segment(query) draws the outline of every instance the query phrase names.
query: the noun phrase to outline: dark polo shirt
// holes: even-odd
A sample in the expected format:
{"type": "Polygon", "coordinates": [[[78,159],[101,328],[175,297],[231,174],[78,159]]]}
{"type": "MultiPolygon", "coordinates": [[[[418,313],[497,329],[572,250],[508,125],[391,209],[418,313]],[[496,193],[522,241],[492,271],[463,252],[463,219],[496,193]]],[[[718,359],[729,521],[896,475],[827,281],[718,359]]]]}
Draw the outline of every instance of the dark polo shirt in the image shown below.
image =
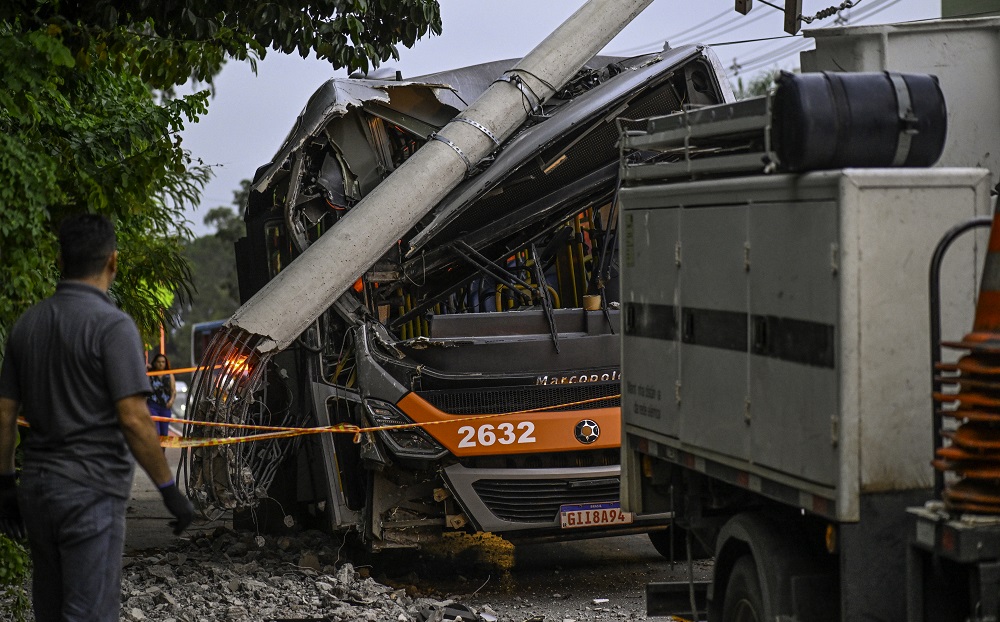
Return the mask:
{"type": "Polygon", "coordinates": [[[95,287],[76,281],[63,281],[58,284],[56,293],[28,310],[11,328],[0,373],[0,396],[20,402],[23,416],[30,423],[30,431],[23,445],[25,471],[48,470],[112,495],[129,498],[134,462],[120,427],[115,402],[128,396],[150,393],[150,386],[143,358],[143,345],[133,320],[115,306],[106,294],[95,287]]]}

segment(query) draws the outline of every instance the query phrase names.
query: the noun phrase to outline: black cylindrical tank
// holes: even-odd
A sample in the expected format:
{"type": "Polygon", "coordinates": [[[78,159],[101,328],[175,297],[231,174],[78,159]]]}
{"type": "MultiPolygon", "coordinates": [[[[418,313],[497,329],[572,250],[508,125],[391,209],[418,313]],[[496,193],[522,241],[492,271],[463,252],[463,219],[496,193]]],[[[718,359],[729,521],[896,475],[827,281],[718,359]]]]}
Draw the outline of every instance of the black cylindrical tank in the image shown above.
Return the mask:
{"type": "Polygon", "coordinates": [[[936,77],[924,74],[864,73],[821,73],[793,74],[785,72],[778,78],[772,104],[772,147],[779,160],[779,168],[787,172],[852,167],[887,167],[892,166],[923,167],[933,165],[941,155],[946,137],[947,122],[944,98],[936,77]]]}

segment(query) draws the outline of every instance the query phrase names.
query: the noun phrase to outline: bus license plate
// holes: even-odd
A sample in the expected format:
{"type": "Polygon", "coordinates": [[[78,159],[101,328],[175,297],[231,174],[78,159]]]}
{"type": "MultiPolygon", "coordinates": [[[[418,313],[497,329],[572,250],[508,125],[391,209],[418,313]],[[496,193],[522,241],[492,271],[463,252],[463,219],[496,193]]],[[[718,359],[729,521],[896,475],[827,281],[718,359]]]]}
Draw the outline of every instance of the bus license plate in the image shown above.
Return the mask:
{"type": "Polygon", "coordinates": [[[623,512],[620,508],[620,502],[606,502],[602,503],[595,503],[575,505],[560,505],[560,520],[562,528],[572,528],[591,527],[624,524],[629,524],[633,522],[633,514],[629,512],[623,512]]]}

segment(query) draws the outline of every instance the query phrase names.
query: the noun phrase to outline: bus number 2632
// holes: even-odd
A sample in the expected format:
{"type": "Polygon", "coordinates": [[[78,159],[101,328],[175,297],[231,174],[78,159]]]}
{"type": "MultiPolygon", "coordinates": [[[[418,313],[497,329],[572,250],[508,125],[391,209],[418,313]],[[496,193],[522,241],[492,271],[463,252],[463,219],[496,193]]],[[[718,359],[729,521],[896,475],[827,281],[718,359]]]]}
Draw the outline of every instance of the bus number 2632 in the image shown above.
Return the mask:
{"type": "Polygon", "coordinates": [[[534,423],[527,421],[522,421],[516,425],[516,433],[514,424],[505,422],[495,426],[491,424],[483,424],[477,428],[473,426],[463,426],[458,429],[458,433],[462,438],[458,445],[459,449],[480,446],[491,446],[498,442],[503,445],[532,443],[536,442],[534,435],[534,423]]]}

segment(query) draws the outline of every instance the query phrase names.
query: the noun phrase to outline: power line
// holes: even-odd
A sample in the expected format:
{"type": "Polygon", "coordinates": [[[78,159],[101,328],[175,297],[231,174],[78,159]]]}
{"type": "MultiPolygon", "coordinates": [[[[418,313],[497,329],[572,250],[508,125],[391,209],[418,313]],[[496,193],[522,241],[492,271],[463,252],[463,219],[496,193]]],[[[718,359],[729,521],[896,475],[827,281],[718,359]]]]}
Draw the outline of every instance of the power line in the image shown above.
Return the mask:
{"type": "Polygon", "coordinates": [[[695,39],[694,35],[687,40],[695,42],[699,40],[708,39],[722,36],[732,32],[737,31],[765,18],[771,16],[771,14],[762,12],[758,12],[755,16],[748,18],[741,17],[736,20],[738,23],[728,27],[724,24],[718,28],[704,33],[699,33],[695,39]]]}
{"type": "MultiPolygon", "coordinates": [[[[847,15],[850,20],[862,20],[873,16],[899,3],[902,0],[883,0],[880,2],[877,1],[866,5],[864,9],[859,10],[856,15],[853,11],[847,15]]],[[[822,28],[827,28],[830,26],[825,26],[822,28]]]]}
{"type": "MultiPolygon", "coordinates": [[[[801,34],[712,42],[706,45],[713,47],[719,47],[749,43],[779,41],[791,39],[801,40],[796,44],[782,46],[767,52],[760,48],[750,54],[759,53],[748,61],[739,64],[739,72],[745,72],[783,60],[789,56],[807,50],[811,42],[804,41],[801,34]]],[[[897,4],[903,0],[867,0],[863,8],[848,14],[848,18],[853,22],[870,18],[897,4]]],[[[762,18],[770,14],[760,13],[749,19],[738,15],[706,31],[716,36],[714,31],[718,31],[719,35],[731,32],[762,18]],[[732,28],[724,28],[736,22],[742,22],[739,26],[732,28]]],[[[635,53],[649,53],[657,51],[663,47],[663,41],[656,41],[611,53],[617,56],[624,56],[635,53]]],[[[707,24],[724,16],[728,11],[681,31],[666,40],[676,39],[680,35],[702,29],[707,24]]],[[[979,12],[955,17],[958,18],[975,17],[994,14],[990,12],[979,12]]],[[[936,17],[904,21],[899,23],[916,23],[941,19],[936,17]]],[[[820,28],[830,28],[834,25],[825,25],[820,28]]],[[[861,5],[860,1],[855,3],[855,7],[861,5]]]]}
{"type": "MultiPolygon", "coordinates": [[[[738,15],[727,21],[707,30],[703,29],[696,34],[688,36],[688,40],[715,38],[736,31],[771,15],[770,13],[759,12],[752,17],[748,18],[738,15]]],[[[784,36],[708,44],[714,46],[759,41],[790,37],[799,35],[782,35],[784,36]]],[[[772,3],[759,0],[764,4],[776,10],[783,12],[783,8],[772,3]]],[[[876,6],[887,0],[877,0],[868,6],[876,6]]],[[[691,28],[678,34],[699,30],[695,28],[691,28]]],[[[679,39],[679,35],[675,35],[667,40],[679,39]]],[[[854,5],[860,4],[861,0],[857,0],[854,5]]],[[[648,45],[641,48],[647,49],[648,45]]]]}
{"type": "Polygon", "coordinates": [[[789,35],[780,35],[769,37],[765,37],[749,39],[719,42],[705,44],[711,47],[723,47],[728,45],[732,45],[779,40],[797,38],[802,38],[802,35],[789,35]]]}
{"type": "Polygon", "coordinates": [[[786,11],[784,7],[778,6],[766,0],[759,0],[762,4],[766,4],[765,5],[780,11],[782,12],[786,11]]]}
{"type": "Polygon", "coordinates": [[[833,6],[822,10],[811,16],[800,15],[801,20],[807,24],[811,24],[813,21],[825,19],[841,12],[841,11],[855,7],[860,4],[863,0],[845,0],[838,6],[833,6]]]}
{"type": "MultiPolygon", "coordinates": [[[[720,13],[704,21],[683,30],[674,33],[668,37],[668,40],[675,39],[688,34],[688,33],[696,31],[711,24],[717,20],[727,16],[734,17],[731,15],[734,11],[727,8],[720,13]]],[[[741,16],[737,15],[735,19],[739,19],[741,16]]]]}
{"type": "Polygon", "coordinates": [[[728,20],[724,23],[718,24],[713,28],[703,30],[687,35],[686,41],[694,41],[702,39],[716,37],[726,33],[734,31],[756,22],[772,14],[759,11],[750,17],[738,14],[732,19],[728,20]]]}
{"type": "MultiPolygon", "coordinates": [[[[714,28],[686,36],[685,42],[695,42],[706,39],[721,36],[740,29],[764,18],[767,14],[760,12],[750,18],[738,15],[718,25],[714,28]]],[[[651,42],[616,52],[614,55],[622,56],[657,51],[662,48],[664,41],[651,42]]],[[[667,43],[677,41],[680,37],[674,36],[666,39],[667,43]]]]}
{"type": "Polygon", "coordinates": [[[796,47],[792,47],[783,53],[773,57],[762,59],[754,63],[745,63],[739,65],[739,71],[746,74],[758,71],[763,68],[776,66],[784,59],[809,49],[813,42],[811,41],[802,40],[795,43],[796,47]]]}
{"type": "MultiPolygon", "coordinates": [[[[765,51],[759,48],[760,53],[741,63],[735,58],[733,68],[737,75],[754,71],[767,66],[774,66],[790,56],[806,51],[813,42],[802,40],[802,35],[793,35],[798,41],[765,51]]],[[[900,2],[902,0],[876,0],[867,4],[864,9],[849,16],[852,21],[870,18],[900,2]]],[[[828,29],[831,26],[823,26],[828,29]]]]}
{"type": "Polygon", "coordinates": [[[796,49],[800,47],[804,44],[811,44],[811,41],[807,41],[802,38],[797,39],[773,49],[767,50],[765,53],[752,56],[744,61],[741,65],[746,66],[755,65],[761,62],[769,62],[778,59],[784,58],[788,55],[788,51],[796,49]]]}
{"type": "Polygon", "coordinates": [[[763,68],[777,66],[785,59],[806,50],[812,45],[812,41],[808,41],[799,39],[774,51],[770,54],[758,57],[741,63],[734,59],[734,75],[746,74],[757,71],[763,68]]]}
{"type": "MultiPolygon", "coordinates": [[[[726,11],[696,25],[672,34],[665,39],[668,42],[683,39],[687,41],[695,41],[719,36],[758,21],[767,15],[762,12],[758,12],[749,18],[741,14],[735,14],[721,23],[717,23],[708,28],[704,28],[731,13],[728,9],[726,11]]],[[[663,46],[663,40],[653,42],[649,42],[618,51],[614,55],[627,55],[642,52],[653,51],[663,46]]]]}
{"type": "MultiPolygon", "coordinates": [[[[695,32],[732,13],[731,9],[725,9],[724,11],[711,17],[704,21],[677,32],[671,34],[664,40],[669,41],[675,40],[691,32],[695,32]]],[[[610,53],[616,56],[627,56],[645,51],[649,51],[651,47],[655,46],[658,48],[663,45],[663,40],[659,40],[654,42],[648,42],[610,53]]],[[[743,16],[737,14],[725,22],[727,24],[742,18],[743,16]]]]}
{"type": "MultiPolygon", "coordinates": [[[[800,34],[796,35],[784,35],[736,41],[709,43],[710,47],[736,44],[741,43],[748,43],[760,41],[766,41],[782,39],[794,37],[800,37],[803,35],[800,34]]],[[[886,2],[890,2],[885,8],[899,1],[899,0],[873,0],[866,3],[865,10],[870,11],[857,17],[860,19],[876,14],[872,9],[883,6],[886,2]]],[[[717,34],[725,34],[738,28],[733,28],[717,34]]],[[[751,20],[746,20],[745,24],[751,23],[751,20]]],[[[856,5],[860,4],[860,0],[854,4],[856,5]]],[[[766,17],[763,14],[758,17],[766,17]]],[[[768,5],[773,7],[776,5],[768,5]]]]}

